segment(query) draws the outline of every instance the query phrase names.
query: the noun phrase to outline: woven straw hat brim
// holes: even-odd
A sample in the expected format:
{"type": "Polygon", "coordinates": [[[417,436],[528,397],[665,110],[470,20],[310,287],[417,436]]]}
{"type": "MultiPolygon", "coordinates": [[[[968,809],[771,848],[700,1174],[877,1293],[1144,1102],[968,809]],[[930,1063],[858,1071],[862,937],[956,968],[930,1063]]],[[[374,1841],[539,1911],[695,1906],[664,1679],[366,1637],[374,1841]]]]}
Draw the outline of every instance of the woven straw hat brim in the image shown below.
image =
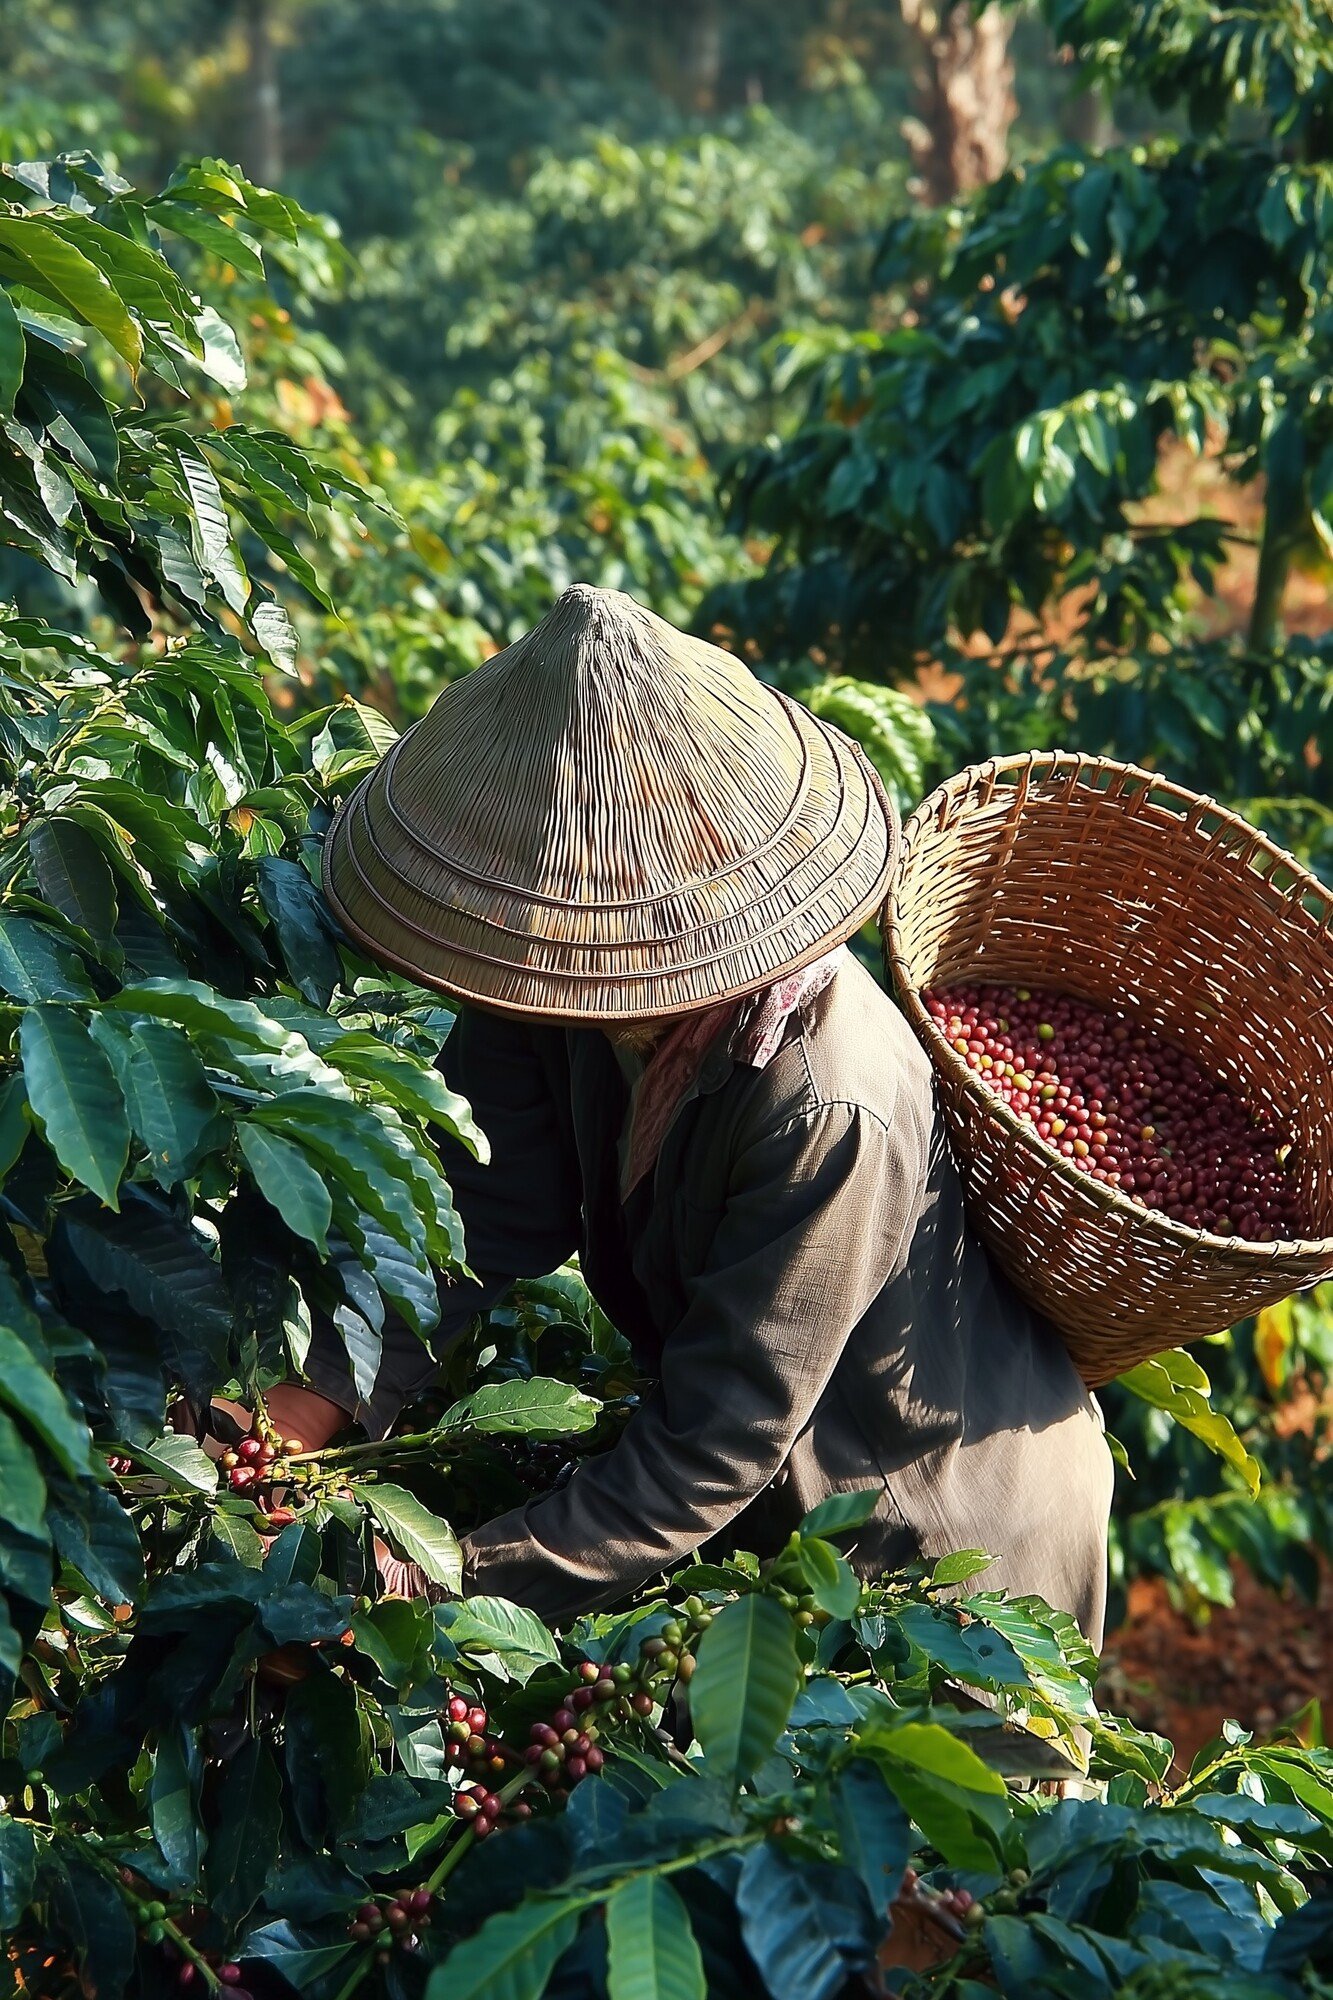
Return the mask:
{"type": "Polygon", "coordinates": [[[619,594],[574,591],[536,631],[454,687],[387,754],[344,804],[324,848],[324,889],[333,914],[371,957],[450,998],[533,1019],[596,1023],[678,1016],[752,991],[822,955],[878,911],[897,859],[898,817],[873,767],[850,739],[754,679],[738,660],[676,632],[619,594]],[[588,677],[574,689],[540,682],[541,706],[523,710],[525,659],[559,615],[542,667],[573,616],[600,618],[631,648],[627,693],[588,677]],[[605,753],[604,715],[570,747],[590,708],[625,695],[625,714],[605,753]]]}

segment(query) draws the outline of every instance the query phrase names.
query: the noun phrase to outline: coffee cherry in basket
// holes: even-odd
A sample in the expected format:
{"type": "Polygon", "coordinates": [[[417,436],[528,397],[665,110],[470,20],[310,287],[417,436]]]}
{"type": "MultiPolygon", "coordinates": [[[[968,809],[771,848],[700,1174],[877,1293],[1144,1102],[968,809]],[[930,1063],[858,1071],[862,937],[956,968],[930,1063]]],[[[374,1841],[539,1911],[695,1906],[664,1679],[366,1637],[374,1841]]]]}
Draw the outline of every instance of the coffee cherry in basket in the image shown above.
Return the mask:
{"type": "Polygon", "coordinates": [[[1186,1051],[1117,1010],[1108,1011],[1076,998],[1011,986],[962,985],[922,996],[932,1019],[969,1068],[1075,1168],[1147,1208],[1191,1227],[1256,1241],[1288,1240],[1311,1233],[1298,1194],[1284,1167],[1287,1138],[1270,1112],[1250,1109],[1232,1088],[1206,1072],[1186,1051]]]}

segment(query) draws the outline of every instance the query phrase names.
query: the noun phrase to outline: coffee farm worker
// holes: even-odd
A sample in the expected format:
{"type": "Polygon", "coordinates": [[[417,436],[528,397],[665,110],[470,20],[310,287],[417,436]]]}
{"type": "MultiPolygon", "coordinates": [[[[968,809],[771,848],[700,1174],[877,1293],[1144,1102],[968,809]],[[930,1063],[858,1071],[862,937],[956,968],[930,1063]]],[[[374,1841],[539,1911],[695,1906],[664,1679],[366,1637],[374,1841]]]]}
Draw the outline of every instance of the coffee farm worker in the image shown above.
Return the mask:
{"type": "MultiPolygon", "coordinates": [[[[344,930],[377,960],[464,1004],[441,1061],[491,1142],[488,1165],[457,1148],[446,1157],[476,1281],[444,1284],[437,1351],[519,1277],[545,1275],[577,1252],[591,1291],[657,1383],[611,1449],[582,1461],[562,1486],[479,1528],[466,1542],[468,1585],[563,1620],[627,1592],[711,1540],[772,1553],[809,1507],[831,1494],[873,1488],[878,1501],[848,1550],[863,1575],[969,1548],[993,1554],[985,1585],[1041,1594],[1101,1638],[1111,1467],[1098,1413],[1055,1334],[1020,1302],[967,1228],[957,1170],[936,1111],[929,1062],[886,993],[843,946],[880,905],[896,861],[897,815],[858,747],[755,678],[734,656],[678,632],[624,595],[574,585],[534,630],[445,691],[346,802],[326,846],[325,893],[344,930]]],[[[434,1371],[426,1348],[404,1327],[390,1330],[373,1396],[359,1404],[337,1337],[315,1338],[294,1419],[307,1439],[356,1419],[378,1436],[434,1371]]]]}

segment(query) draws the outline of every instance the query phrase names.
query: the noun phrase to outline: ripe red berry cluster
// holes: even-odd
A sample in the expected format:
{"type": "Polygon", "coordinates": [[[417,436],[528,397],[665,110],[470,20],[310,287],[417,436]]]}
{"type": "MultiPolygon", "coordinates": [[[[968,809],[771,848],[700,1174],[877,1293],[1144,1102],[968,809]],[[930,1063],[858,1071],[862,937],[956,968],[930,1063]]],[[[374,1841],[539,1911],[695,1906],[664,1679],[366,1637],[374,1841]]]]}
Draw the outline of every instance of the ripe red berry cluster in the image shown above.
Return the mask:
{"type": "Polygon", "coordinates": [[[368,1901],[359,1906],[348,1928],[348,1935],[358,1942],[381,1941],[386,1948],[400,1942],[406,1949],[414,1949],[419,1939],[419,1934],[430,1926],[434,1898],[430,1889],[424,1885],[415,1889],[399,1891],[378,1901],[368,1901]]]}
{"type": "Polygon", "coordinates": [[[909,1866],[904,1872],[899,1896],[931,1907],[963,1924],[984,1922],[985,1910],[969,1890],[962,1888],[934,1888],[921,1882],[917,1870],[909,1866]]]}
{"type": "Polygon", "coordinates": [[[460,1695],[453,1695],[447,1706],[447,1754],[449,1763],[465,1766],[474,1771],[498,1774],[505,1770],[507,1759],[503,1744],[488,1734],[489,1717],[486,1709],[460,1695]]]}
{"type": "Polygon", "coordinates": [[[293,1509],[268,1502],[274,1486],[302,1482],[305,1468],[291,1466],[287,1459],[304,1452],[305,1446],[299,1438],[278,1439],[255,1430],[219,1455],[231,1491],[247,1494],[264,1505],[271,1523],[280,1529],[296,1519],[293,1509]]]}
{"type": "Polygon", "coordinates": [[[999,1889],[992,1892],[984,1903],[963,1887],[937,1888],[922,1882],[916,1869],[909,1866],[904,1872],[899,1894],[902,1899],[924,1904],[969,1929],[981,1929],[990,1913],[1011,1913],[1019,1907],[1021,1892],[1030,1882],[1029,1871],[1021,1867],[1012,1869],[999,1889]]]}
{"type": "MultiPolygon", "coordinates": [[[[576,1683],[568,1689],[550,1719],[532,1724],[523,1758],[543,1796],[556,1805],[563,1803],[574,1785],[603,1769],[605,1754],[600,1738],[606,1724],[650,1717],[656,1705],[655,1687],[674,1680],[689,1682],[697,1663],[689,1643],[711,1623],[713,1613],[700,1598],[691,1596],[683,1606],[683,1618],[668,1620],[657,1633],[641,1642],[639,1663],[621,1662],[608,1666],[585,1660],[578,1666],[576,1683]]],[[[484,1778],[460,1784],[455,1795],[455,1810],[482,1840],[499,1826],[531,1817],[532,1806],[522,1794],[533,1789],[529,1784],[507,1799],[484,1778]]],[[[449,1735],[468,1761],[484,1759],[493,1772],[503,1769],[514,1754],[485,1733],[486,1711],[470,1707],[459,1695],[449,1704],[449,1735]],[[456,1732],[469,1731],[466,1743],[456,1732]]]]}
{"type": "Polygon", "coordinates": [[[971,1069],[1053,1148],[1093,1180],[1126,1194],[1140,1205],[1194,1228],[1264,1242],[1307,1234],[1300,1201],[1285,1167],[1286,1139],[1270,1112],[1249,1109],[1239,1095],[1164,1036],[1137,1024],[1121,1010],[1108,1011],[1076,998],[1002,985],[962,985],[923,996],[931,1017],[971,1069]]]}

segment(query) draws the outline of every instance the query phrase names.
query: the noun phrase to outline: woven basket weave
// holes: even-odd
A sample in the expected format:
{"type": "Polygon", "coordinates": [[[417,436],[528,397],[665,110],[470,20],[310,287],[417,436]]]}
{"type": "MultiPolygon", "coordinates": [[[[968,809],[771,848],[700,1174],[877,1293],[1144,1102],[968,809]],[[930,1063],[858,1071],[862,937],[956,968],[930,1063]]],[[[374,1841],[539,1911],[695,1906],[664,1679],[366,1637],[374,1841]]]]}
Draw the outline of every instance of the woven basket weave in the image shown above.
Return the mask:
{"type": "Polygon", "coordinates": [[[1333,893],[1243,820],[1206,799],[1135,767],[1062,752],[997,760],[964,770],[930,796],[904,826],[901,864],[884,911],[885,961],[902,1005],[935,1065],[945,1114],[959,1154],[973,1222],[1019,1290],[1058,1327],[1084,1377],[1094,1387],[1168,1346],[1199,1339],[1333,1273],[1333,893]],[[943,1036],[922,1005],[922,990],[977,981],[1024,984],[1126,1009],[1142,1023],[1169,1036],[1254,1105],[1272,1107],[1292,1138],[1291,1166],[1315,1239],[1257,1244],[1197,1230],[1152,1213],[1075,1169],[987,1088],[943,1036]]]}

